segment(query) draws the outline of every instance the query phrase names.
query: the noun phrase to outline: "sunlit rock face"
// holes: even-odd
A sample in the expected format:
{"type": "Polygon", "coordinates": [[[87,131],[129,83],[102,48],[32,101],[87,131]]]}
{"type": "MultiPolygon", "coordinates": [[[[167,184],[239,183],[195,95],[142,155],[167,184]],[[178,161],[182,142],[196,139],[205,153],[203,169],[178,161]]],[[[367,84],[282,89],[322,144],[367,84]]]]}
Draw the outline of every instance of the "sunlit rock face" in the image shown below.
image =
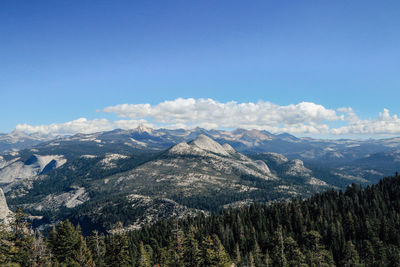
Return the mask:
{"type": "Polygon", "coordinates": [[[8,220],[7,217],[12,213],[8,208],[5,196],[1,188],[0,189],[0,223],[2,222],[6,222],[6,224],[8,220]]]}

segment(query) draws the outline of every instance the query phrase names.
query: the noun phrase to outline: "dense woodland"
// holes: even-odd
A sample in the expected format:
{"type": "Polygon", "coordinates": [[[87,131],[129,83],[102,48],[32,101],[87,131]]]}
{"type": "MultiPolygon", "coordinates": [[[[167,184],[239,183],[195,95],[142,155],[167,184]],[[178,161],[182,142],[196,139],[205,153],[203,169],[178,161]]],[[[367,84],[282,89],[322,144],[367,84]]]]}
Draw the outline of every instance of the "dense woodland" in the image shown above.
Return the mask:
{"type": "Polygon", "coordinates": [[[165,220],[137,231],[103,235],[95,231],[91,236],[83,236],[79,225],[75,226],[67,220],[52,227],[45,237],[39,232],[30,231],[21,211],[16,213],[11,224],[7,227],[3,226],[0,231],[0,264],[8,266],[240,266],[400,266],[400,178],[397,174],[393,177],[382,179],[378,184],[364,188],[354,184],[348,187],[344,192],[331,190],[314,196],[305,200],[297,199],[282,203],[264,204],[256,204],[236,209],[225,210],[218,214],[208,216],[200,215],[182,220],[165,220]]]}

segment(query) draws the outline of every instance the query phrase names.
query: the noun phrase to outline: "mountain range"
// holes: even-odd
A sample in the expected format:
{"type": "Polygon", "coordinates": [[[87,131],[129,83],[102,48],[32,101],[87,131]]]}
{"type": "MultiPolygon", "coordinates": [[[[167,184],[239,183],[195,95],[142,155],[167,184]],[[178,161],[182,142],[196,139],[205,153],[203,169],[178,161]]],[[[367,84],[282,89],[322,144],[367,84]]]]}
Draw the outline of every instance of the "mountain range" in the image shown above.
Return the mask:
{"type": "Polygon", "coordinates": [[[239,129],[234,131],[207,130],[199,128],[188,130],[151,129],[142,126],[132,130],[122,130],[58,137],[21,149],[16,146],[0,155],[0,185],[7,196],[10,208],[14,210],[18,207],[40,219],[35,221],[35,226],[42,226],[66,218],[79,222],[90,230],[94,228],[104,230],[111,230],[121,221],[127,229],[135,229],[163,218],[174,216],[182,217],[200,212],[205,213],[214,212],[224,208],[244,205],[254,202],[265,202],[289,199],[293,197],[305,197],[330,188],[342,188],[351,183],[371,184],[381,177],[395,172],[399,162],[400,146],[399,138],[375,140],[322,140],[306,138],[298,138],[288,134],[275,135],[264,131],[239,129]]]}
{"type": "Polygon", "coordinates": [[[220,143],[227,143],[237,150],[243,153],[270,152],[274,152],[282,154],[290,158],[297,158],[308,161],[317,160],[315,161],[329,160],[333,163],[340,163],[365,157],[377,153],[400,150],[400,137],[381,139],[355,140],[349,139],[328,139],[298,138],[287,133],[275,134],[266,131],[254,130],[237,129],[233,131],[213,130],[208,130],[200,128],[196,128],[188,130],[180,129],[175,130],[165,129],[154,129],[139,125],[136,129],[128,130],[117,129],[112,131],[101,132],[90,134],[81,134],[60,136],[33,134],[29,135],[18,131],[14,131],[9,134],[0,134],[0,153],[5,153],[20,150],[34,146],[41,143],[50,146],[60,146],[59,141],[64,144],[67,142],[96,143],[100,147],[106,144],[113,143],[138,149],[151,150],[164,150],[180,142],[192,140],[201,134],[209,136],[220,143]]]}

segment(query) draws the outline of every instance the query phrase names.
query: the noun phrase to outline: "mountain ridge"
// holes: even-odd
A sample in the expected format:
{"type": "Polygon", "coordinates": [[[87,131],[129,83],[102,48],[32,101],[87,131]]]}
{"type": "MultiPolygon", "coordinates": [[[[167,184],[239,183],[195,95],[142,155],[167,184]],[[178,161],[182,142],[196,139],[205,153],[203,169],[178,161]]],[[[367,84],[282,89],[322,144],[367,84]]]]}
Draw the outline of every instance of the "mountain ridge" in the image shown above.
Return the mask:
{"type": "Polygon", "coordinates": [[[111,230],[117,222],[115,218],[121,218],[129,229],[143,226],[145,222],[153,222],[157,218],[178,214],[182,216],[195,212],[209,212],[216,211],[227,205],[241,202],[242,204],[292,198],[294,196],[307,196],[331,186],[307,173],[303,176],[301,172],[286,174],[271,170],[266,162],[260,159],[253,159],[236,151],[228,144],[220,144],[211,138],[200,134],[196,139],[187,142],[182,142],[160,153],[156,153],[147,160],[132,164],[132,156],[117,154],[106,154],[98,156],[83,155],[74,160],[70,158],[65,164],[48,172],[15,184],[8,192],[13,208],[20,207],[34,215],[41,216],[48,214],[54,214],[46,219],[51,221],[68,218],[89,221],[98,228],[111,230]],[[142,224],[130,215],[126,217],[112,209],[113,205],[120,206],[120,210],[130,210],[130,214],[143,218],[142,224]],[[131,195],[142,196],[140,201],[131,199],[131,195]],[[150,198],[152,205],[142,205],[150,198]],[[126,170],[119,169],[124,165],[128,166],[126,170]],[[155,205],[161,210],[154,210],[155,205]]]}
{"type": "MultiPolygon", "coordinates": [[[[173,211],[175,207],[183,214],[192,209],[202,211],[213,212],[225,207],[255,202],[273,201],[307,196],[328,188],[343,188],[352,182],[368,184],[388,172],[394,173],[397,161],[398,139],[380,140],[381,144],[368,144],[356,141],[341,140],[336,142],[308,141],[287,135],[274,135],[264,131],[239,129],[231,132],[197,128],[190,131],[182,130],[151,129],[142,127],[134,130],[116,130],[91,134],[79,134],[44,142],[27,149],[3,153],[0,159],[0,181],[9,201],[10,208],[14,210],[19,206],[33,215],[43,216],[49,222],[60,219],[73,218],[78,221],[84,218],[106,229],[112,228],[116,218],[120,218],[128,225],[132,217],[125,217],[111,209],[112,205],[120,205],[118,201],[122,202],[121,210],[127,209],[141,218],[146,218],[146,210],[127,196],[132,194],[151,198],[154,204],[173,211]],[[385,170],[367,163],[368,156],[374,161],[379,157],[390,163],[385,170]],[[25,175],[17,170],[31,170],[25,175]],[[365,162],[355,162],[352,158],[361,159],[365,162]],[[375,152],[380,150],[387,151],[381,155],[375,152]],[[96,217],[108,223],[104,226],[96,217]],[[277,153],[282,150],[288,153],[277,153]]],[[[149,216],[156,218],[173,214],[168,212],[164,213],[151,212],[149,216]]],[[[134,227],[139,227],[141,223],[136,222],[134,227]]]]}

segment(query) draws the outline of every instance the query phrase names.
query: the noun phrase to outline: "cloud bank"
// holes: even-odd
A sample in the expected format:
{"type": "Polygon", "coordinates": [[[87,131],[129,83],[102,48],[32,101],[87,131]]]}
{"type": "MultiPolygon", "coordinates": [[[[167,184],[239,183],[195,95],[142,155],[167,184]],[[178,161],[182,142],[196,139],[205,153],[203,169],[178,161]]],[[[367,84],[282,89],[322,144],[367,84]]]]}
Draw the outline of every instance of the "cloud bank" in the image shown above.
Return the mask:
{"type": "Polygon", "coordinates": [[[317,133],[328,130],[328,126],[323,123],[325,121],[334,121],[339,119],[335,110],[331,110],[317,104],[308,102],[304,102],[294,105],[280,106],[269,102],[247,103],[240,103],[233,101],[225,103],[218,102],[212,99],[194,99],[192,98],[186,99],[179,98],[172,101],[165,101],[153,106],[149,104],[124,104],[107,107],[102,111],[117,114],[120,118],[141,119],[149,118],[154,123],[163,125],[174,128],[181,128],[202,127],[207,129],[230,128],[264,129],[274,132],[309,133],[317,133]]]}
{"type": "Polygon", "coordinates": [[[397,115],[391,115],[388,109],[384,109],[376,118],[367,120],[359,118],[351,107],[332,109],[310,102],[304,102],[284,106],[262,101],[255,103],[251,102],[241,103],[233,101],[224,103],[211,99],[178,98],[174,100],[161,102],[155,105],[145,104],[121,104],[104,108],[101,112],[115,114],[122,119],[113,121],[102,119],[89,120],[82,118],[67,123],[33,126],[26,124],[18,124],[15,129],[29,133],[60,134],[89,133],[110,130],[117,128],[131,129],[143,124],[155,128],[189,128],[200,127],[208,129],[229,129],[240,128],[266,130],[274,133],[285,132],[300,135],[334,135],[338,136],[345,135],[392,135],[400,133],[400,120],[397,115]],[[333,126],[338,124],[342,126],[333,126]]]}
{"type": "Polygon", "coordinates": [[[21,131],[27,133],[37,133],[45,135],[67,135],[79,133],[83,133],[85,134],[103,131],[108,131],[119,128],[122,129],[132,129],[137,127],[141,125],[145,125],[149,127],[155,127],[154,125],[150,124],[143,120],[124,120],[110,121],[106,119],[99,119],[89,120],[85,118],[79,118],[79,119],[64,123],[45,125],[32,126],[27,124],[18,124],[15,129],[17,131],[21,131]]]}

